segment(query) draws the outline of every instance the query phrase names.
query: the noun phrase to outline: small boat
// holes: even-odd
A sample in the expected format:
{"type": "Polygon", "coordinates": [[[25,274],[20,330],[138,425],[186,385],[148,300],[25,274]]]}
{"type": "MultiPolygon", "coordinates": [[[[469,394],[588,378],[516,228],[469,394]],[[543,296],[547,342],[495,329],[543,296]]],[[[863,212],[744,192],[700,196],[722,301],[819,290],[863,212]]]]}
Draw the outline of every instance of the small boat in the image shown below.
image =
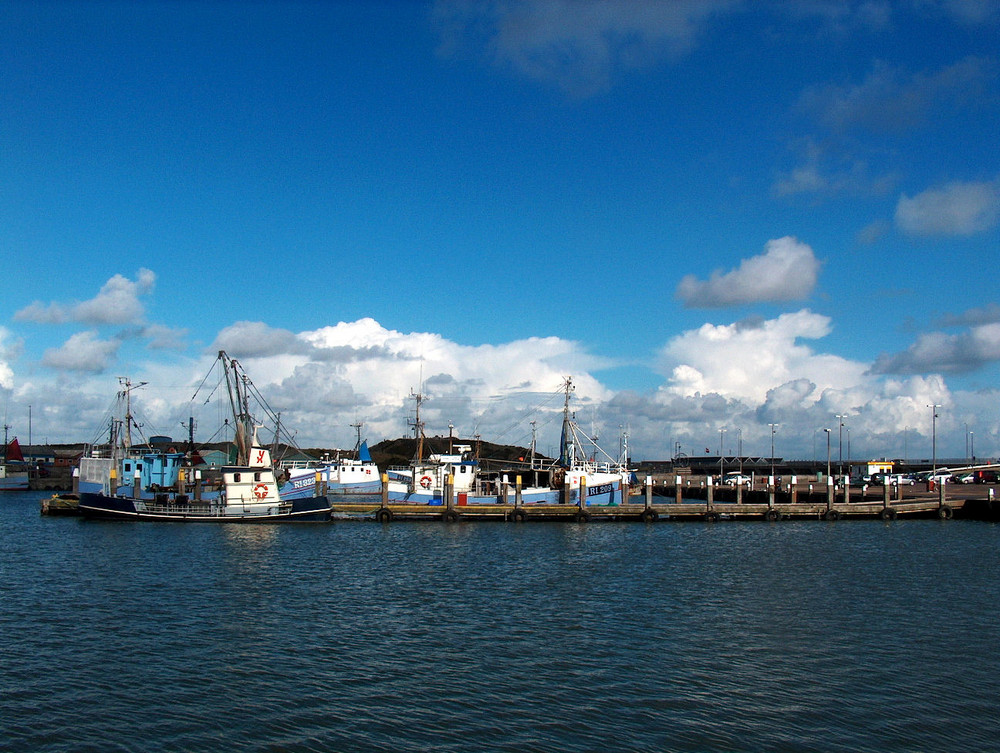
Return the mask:
{"type": "Polygon", "coordinates": [[[235,427],[236,463],[221,467],[217,484],[205,488],[200,472],[182,466],[183,452],[147,452],[139,456],[124,454],[119,458],[113,451],[110,458],[88,458],[97,461],[85,469],[85,458],[81,459],[79,511],[85,518],[154,521],[203,522],[256,522],[325,521],[330,519],[330,504],[326,497],[318,495],[295,499],[285,499],[281,496],[269,450],[257,443],[257,426],[250,412],[247,391],[251,383],[238,362],[220,351],[218,361],[224,371],[235,427]],[[99,467],[107,467],[107,475],[100,479],[103,488],[91,491],[99,467]]]}
{"type": "Polygon", "coordinates": [[[5,425],[4,457],[0,467],[0,491],[24,491],[29,489],[29,474],[28,467],[24,459],[16,436],[8,444],[6,433],[9,427],[5,425]]]}

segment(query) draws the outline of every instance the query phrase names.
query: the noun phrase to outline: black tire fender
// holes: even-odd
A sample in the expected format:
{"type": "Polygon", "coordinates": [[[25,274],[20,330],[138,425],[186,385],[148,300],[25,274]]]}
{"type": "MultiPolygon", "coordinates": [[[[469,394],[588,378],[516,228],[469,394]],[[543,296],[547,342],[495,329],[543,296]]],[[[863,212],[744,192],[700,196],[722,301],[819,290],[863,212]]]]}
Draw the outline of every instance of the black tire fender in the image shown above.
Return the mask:
{"type": "Polygon", "coordinates": [[[942,505],[939,507],[938,514],[940,519],[945,520],[951,519],[953,516],[953,511],[951,507],[947,505],[942,505]]]}
{"type": "Polygon", "coordinates": [[[380,508],[376,513],[376,520],[381,523],[387,523],[391,521],[393,517],[392,511],[386,508],[380,508]]]}

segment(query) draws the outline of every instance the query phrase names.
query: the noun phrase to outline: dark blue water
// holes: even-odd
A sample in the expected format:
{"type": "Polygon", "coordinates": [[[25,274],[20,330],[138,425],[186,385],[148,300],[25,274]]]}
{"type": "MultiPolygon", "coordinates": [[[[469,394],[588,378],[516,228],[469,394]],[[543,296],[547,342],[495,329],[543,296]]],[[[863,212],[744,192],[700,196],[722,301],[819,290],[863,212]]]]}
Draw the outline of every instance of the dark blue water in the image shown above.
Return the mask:
{"type": "Polygon", "coordinates": [[[393,522],[271,526],[105,523],[38,516],[38,494],[8,494],[0,498],[0,751],[932,751],[997,750],[1000,743],[998,628],[1000,609],[1000,526],[966,521],[642,523],[393,522]]]}

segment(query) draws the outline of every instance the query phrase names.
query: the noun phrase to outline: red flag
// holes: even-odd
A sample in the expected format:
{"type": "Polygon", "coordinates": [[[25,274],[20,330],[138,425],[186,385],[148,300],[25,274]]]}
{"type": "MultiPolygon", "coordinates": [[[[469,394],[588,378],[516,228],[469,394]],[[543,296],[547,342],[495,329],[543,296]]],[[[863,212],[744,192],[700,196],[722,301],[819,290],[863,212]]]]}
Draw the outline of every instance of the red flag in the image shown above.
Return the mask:
{"type": "Polygon", "coordinates": [[[7,461],[19,461],[23,462],[24,458],[17,439],[16,436],[10,443],[7,449],[7,461]]]}

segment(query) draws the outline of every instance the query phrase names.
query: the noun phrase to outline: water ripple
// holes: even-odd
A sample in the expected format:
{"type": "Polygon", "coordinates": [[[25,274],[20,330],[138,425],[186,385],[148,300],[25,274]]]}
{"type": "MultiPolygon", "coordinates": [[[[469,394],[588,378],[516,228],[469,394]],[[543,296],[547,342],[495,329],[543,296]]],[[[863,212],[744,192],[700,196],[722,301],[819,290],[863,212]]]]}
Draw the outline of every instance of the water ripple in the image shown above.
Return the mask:
{"type": "Polygon", "coordinates": [[[1000,690],[994,618],[1000,603],[1000,537],[996,526],[955,521],[685,525],[495,523],[292,526],[129,525],[39,518],[36,497],[13,494],[0,509],[6,535],[0,543],[0,628],[7,644],[0,670],[0,751],[400,751],[941,751],[990,749],[1000,731],[992,706],[1000,690]]]}

